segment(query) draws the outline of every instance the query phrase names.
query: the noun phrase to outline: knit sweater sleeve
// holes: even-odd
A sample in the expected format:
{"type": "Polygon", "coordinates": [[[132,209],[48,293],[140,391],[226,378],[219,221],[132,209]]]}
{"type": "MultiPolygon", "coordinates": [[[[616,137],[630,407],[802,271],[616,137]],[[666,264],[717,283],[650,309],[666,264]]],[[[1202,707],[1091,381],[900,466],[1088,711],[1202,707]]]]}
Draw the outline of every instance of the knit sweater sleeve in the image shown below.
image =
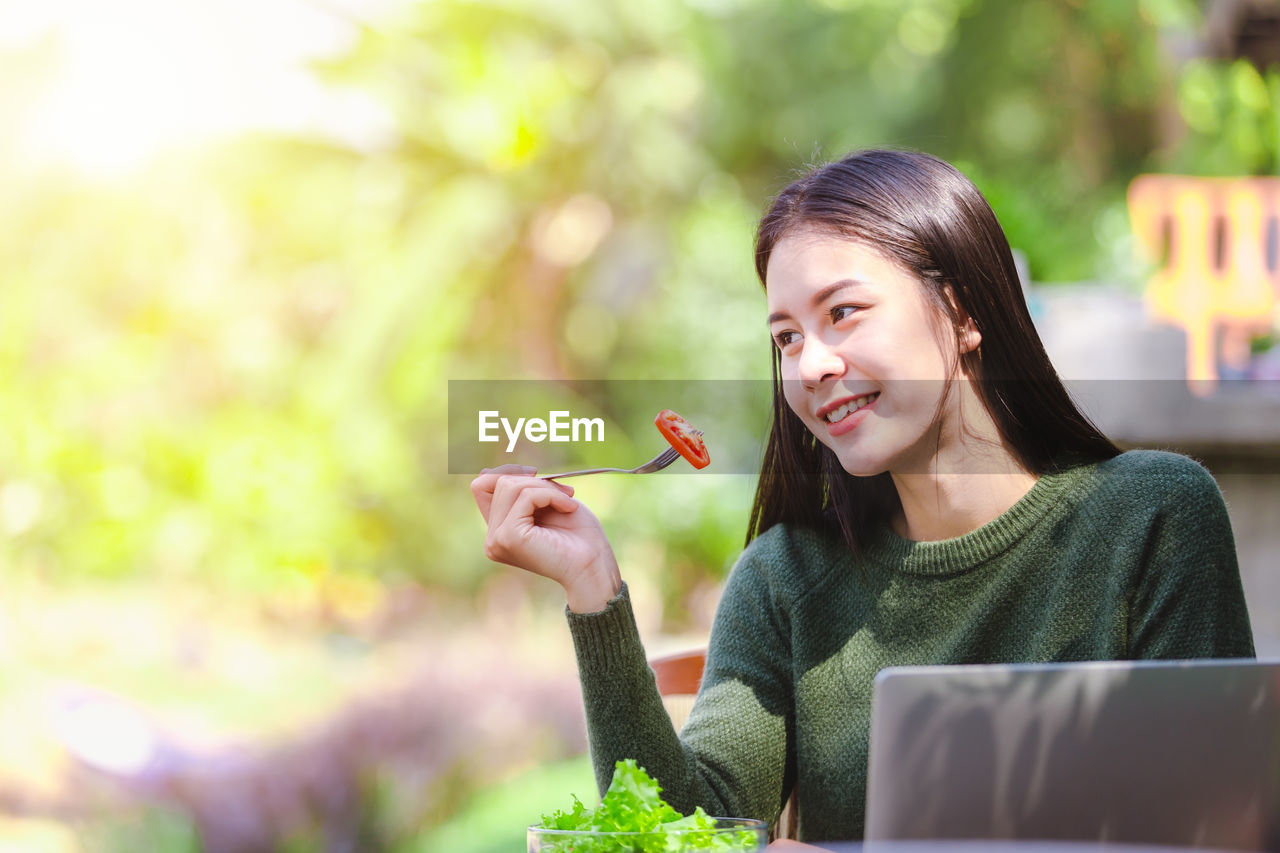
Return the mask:
{"type": "Polygon", "coordinates": [[[1193,658],[1252,657],[1255,653],[1229,517],[1223,497],[1211,475],[1194,461],[1171,454],[1153,454],[1160,462],[1146,470],[1147,487],[1157,490],[1156,507],[1148,531],[1142,567],[1130,600],[1129,649],[1131,657],[1179,659],[1193,658]]]}
{"type": "Polygon", "coordinates": [[[701,805],[709,814],[775,820],[780,810],[791,739],[789,639],[760,564],[759,548],[748,548],[731,574],[716,614],[701,688],[685,728],[677,735],[665,711],[637,632],[626,589],[601,614],[569,614],[586,712],[590,748],[598,785],[606,789],[615,761],[632,757],[662,784],[664,799],[684,814],[701,805]]]}

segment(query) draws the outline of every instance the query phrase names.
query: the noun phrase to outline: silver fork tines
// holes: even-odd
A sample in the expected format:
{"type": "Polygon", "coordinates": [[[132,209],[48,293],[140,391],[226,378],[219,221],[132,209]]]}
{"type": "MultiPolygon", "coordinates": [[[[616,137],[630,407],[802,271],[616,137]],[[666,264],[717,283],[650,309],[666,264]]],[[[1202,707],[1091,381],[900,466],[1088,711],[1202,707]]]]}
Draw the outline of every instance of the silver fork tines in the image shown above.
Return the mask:
{"type": "Polygon", "coordinates": [[[548,480],[599,473],[611,472],[635,474],[643,474],[655,472],[671,465],[680,456],[674,448],[669,448],[648,462],[638,467],[632,469],[614,468],[595,468],[541,476],[541,478],[548,480]]]}

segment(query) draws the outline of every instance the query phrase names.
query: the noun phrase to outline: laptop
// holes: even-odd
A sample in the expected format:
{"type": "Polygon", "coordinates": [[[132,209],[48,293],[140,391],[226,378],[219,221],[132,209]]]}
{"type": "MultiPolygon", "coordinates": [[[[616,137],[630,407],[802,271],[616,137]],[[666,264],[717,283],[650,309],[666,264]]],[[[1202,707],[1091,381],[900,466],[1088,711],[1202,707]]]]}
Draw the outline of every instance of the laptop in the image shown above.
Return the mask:
{"type": "Polygon", "coordinates": [[[866,812],[866,839],[1040,839],[1280,851],[1280,661],[1204,660],[949,666],[888,668],[877,676],[873,692],[866,812]]]}

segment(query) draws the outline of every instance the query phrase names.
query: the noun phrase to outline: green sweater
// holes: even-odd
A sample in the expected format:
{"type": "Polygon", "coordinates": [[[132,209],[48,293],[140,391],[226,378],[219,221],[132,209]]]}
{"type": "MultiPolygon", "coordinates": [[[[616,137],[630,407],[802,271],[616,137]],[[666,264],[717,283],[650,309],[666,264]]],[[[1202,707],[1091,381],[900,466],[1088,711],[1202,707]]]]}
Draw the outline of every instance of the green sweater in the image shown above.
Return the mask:
{"type": "Polygon", "coordinates": [[[666,715],[641,645],[625,588],[601,613],[567,615],[576,648],[596,777],[603,791],[617,759],[634,757],[658,779],[670,804],[686,813],[699,804],[712,814],[775,819],[793,784],[798,792],[800,837],[810,840],[862,838],[872,682],[879,669],[891,665],[1253,656],[1252,637],[1226,508],[1214,480],[1202,467],[1181,455],[1133,450],[1111,460],[1041,477],[1029,492],[1003,515],[969,534],[942,542],[912,542],[885,531],[856,562],[838,535],[777,525],[749,544],[730,575],[712,629],[702,687],[689,721],[678,736],[666,715]]]}

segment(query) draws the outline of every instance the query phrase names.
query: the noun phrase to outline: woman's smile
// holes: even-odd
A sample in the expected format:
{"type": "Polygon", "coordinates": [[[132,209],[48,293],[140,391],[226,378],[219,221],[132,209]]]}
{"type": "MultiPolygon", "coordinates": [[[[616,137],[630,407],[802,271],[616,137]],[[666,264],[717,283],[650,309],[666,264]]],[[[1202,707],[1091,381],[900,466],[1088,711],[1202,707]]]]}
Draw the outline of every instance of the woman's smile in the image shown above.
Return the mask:
{"type": "Polygon", "coordinates": [[[879,391],[850,398],[843,398],[820,408],[817,415],[827,422],[829,434],[833,437],[846,434],[856,428],[865,418],[880,396],[879,391]]]}

